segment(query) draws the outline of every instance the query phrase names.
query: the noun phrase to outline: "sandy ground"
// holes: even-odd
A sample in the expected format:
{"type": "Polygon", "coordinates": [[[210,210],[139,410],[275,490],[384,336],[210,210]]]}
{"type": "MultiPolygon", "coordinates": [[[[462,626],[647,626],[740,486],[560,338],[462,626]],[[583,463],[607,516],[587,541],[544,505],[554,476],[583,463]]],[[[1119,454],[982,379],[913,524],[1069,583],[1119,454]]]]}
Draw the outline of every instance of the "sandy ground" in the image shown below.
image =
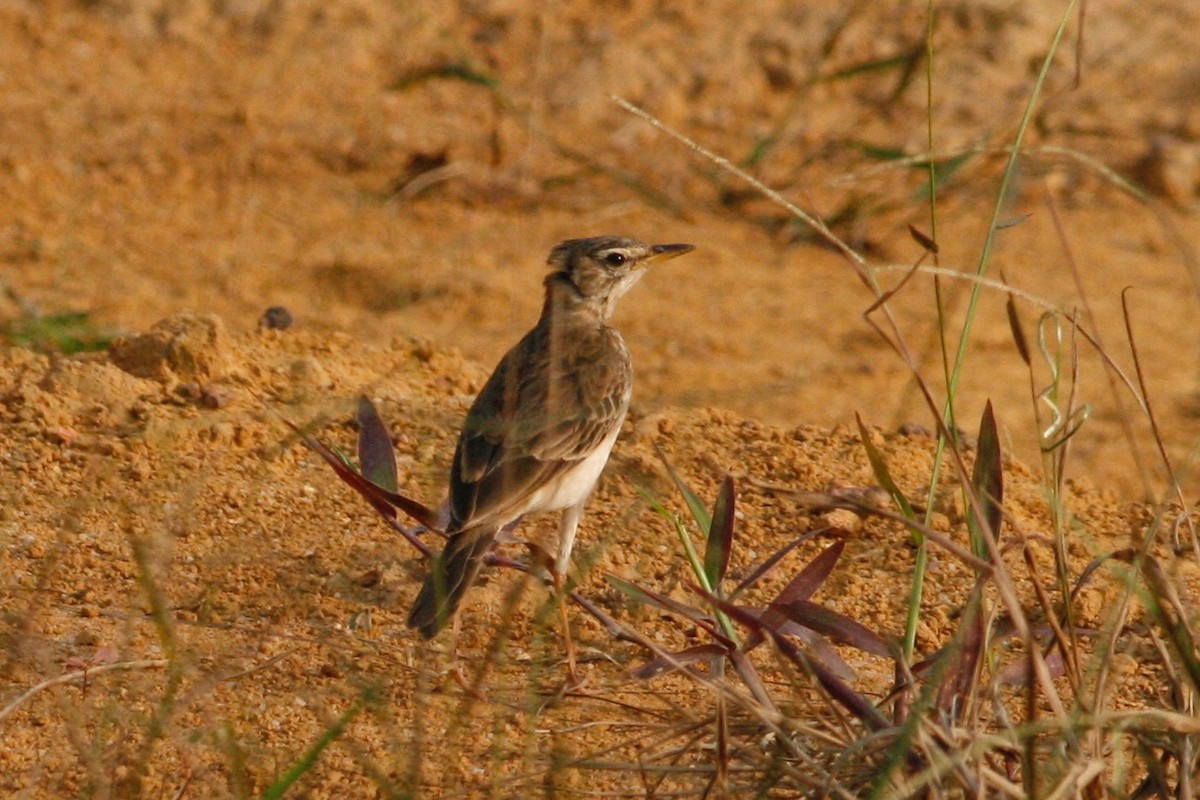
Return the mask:
{"type": "MultiPolygon", "coordinates": [[[[631,603],[604,581],[615,574],[685,598],[685,564],[670,528],[638,496],[639,485],[677,505],[653,449],[661,446],[705,498],[726,471],[744,480],[734,574],[825,519],[750,484],[755,480],[812,492],[874,483],[853,423],[856,410],[874,430],[904,488],[919,498],[933,459],[932,419],[906,365],[863,317],[874,299],[843,258],[742,182],[614,104],[610,93],[629,99],[817,214],[870,261],[883,288],[897,287],[923,254],[907,225],[936,236],[941,270],[976,270],[1006,158],[1060,12],[1050,4],[989,1],[940,6],[934,37],[934,152],[942,167],[935,228],[928,207],[924,3],[820,4],[628,1],[530,10],[525,3],[97,2],[0,2],[0,320],[10,337],[33,315],[79,311],[125,339],[114,351],[68,358],[0,348],[0,606],[4,641],[0,706],[53,675],[122,660],[142,665],[36,693],[0,720],[0,791],[16,796],[248,796],[271,784],[368,688],[380,696],[301,782],[309,796],[364,795],[383,785],[486,795],[567,788],[647,793],[632,764],[662,746],[656,724],[693,706],[697,690],[678,678],[631,682],[625,669],[645,656],[610,639],[584,614],[573,619],[589,659],[587,694],[545,702],[562,671],[555,629],[531,623],[546,594],[533,586],[507,610],[513,576],[495,572],[471,595],[458,638],[424,648],[401,623],[422,571],[421,561],[285,429],[284,416],[351,453],[353,403],[366,392],[393,426],[404,489],[436,503],[460,418],[494,362],[537,316],[545,253],[562,238],[608,232],[697,244],[697,252],[645,278],[617,314],[638,370],[633,412],[584,525],[585,591],[616,617],[682,648],[687,628],[631,603]],[[281,304],[296,318],[289,331],[258,331],[262,311],[281,304]]],[[[1073,17],[1028,132],[992,247],[988,279],[1010,283],[1035,356],[1032,379],[1014,344],[1002,291],[984,291],[959,389],[958,424],[972,434],[986,398],[994,402],[1005,447],[1010,530],[1043,537],[1049,528],[1037,435],[1054,421],[1050,404],[1030,399],[1052,383],[1056,321],[1038,322],[1054,310],[1063,335],[1058,405],[1089,409],[1071,447],[1067,500],[1076,517],[1072,570],[1142,533],[1169,485],[1142,404],[1121,307],[1124,288],[1142,371],[1164,445],[1190,502],[1200,416],[1196,334],[1200,89],[1191,46],[1200,11],[1183,2],[1090,4],[1083,38],[1073,17]],[[1074,312],[1115,369],[1066,320],[1074,312]]],[[[876,519],[856,532],[820,600],[891,636],[900,633],[913,549],[904,530],[876,519]]],[[[934,279],[924,271],[905,281],[890,306],[921,374],[941,396],[934,279]]],[[[962,563],[937,553],[918,648],[928,653],[950,636],[968,578],[962,563]]],[[[1142,640],[1123,647],[1119,702],[1135,706],[1157,696],[1142,640]]],[[[891,678],[887,662],[847,651],[861,689],[878,697],[891,678]]],[[[951,332],[959,330],[972,284],[947,274],[939,284],[951,332]]],[[[1102,584],[1081,600],[1081,613],[1097,625],[1112,598],[1102,584]]],[[[788,557],[762,596],[819,551],[816,541],[788,557]]],[[[966,524],[949,499],[937,523],[962,543],[966,524]]],[[[1196,590],[1194,561],[1173,565],[1183,591],[1196,590]]],[[[680,776],[676,788],[688,794],[704,781],[680,776]]]]}

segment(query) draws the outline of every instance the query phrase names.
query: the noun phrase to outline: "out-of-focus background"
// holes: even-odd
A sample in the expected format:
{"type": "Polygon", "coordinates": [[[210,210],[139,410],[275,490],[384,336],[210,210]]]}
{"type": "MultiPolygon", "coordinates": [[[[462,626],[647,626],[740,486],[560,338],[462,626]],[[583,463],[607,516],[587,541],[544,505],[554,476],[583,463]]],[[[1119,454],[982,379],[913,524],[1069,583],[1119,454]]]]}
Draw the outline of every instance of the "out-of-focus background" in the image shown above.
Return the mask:
{"type": "MultiPolygon", "coordinates": [[[[905,226],[937,236],[941,269],[974,272],[997,198],[1000,174],[1062,11],[1057,4],[990,0],[937,5],[929,64],[924,3],[658,2],[561,3],[546,7],[520,2],[101,2],[5,5],[0,10],[0,205],[1,324],[19,328],[23,314],[81,312],[118,331],[137,331],[180,309],[216,312],[236,331],[251,329],[266,306],[285,305],[303,328],[385,342],[398,333],[421,337],[490,365],[536,318],[545,254],[562,238],[608,232],[698,244],[697,254],[647,279],[625,302],[618,318],[637,360],[639,406],[713,405],[782,425],[848,423],[855,410],[879,425],[932,424],[907,370],[861,316],[873,300],[844,260],[780,207],[765,201],[742,182],[615,105],[609,95],[621,96],[736,164],[823,220],[880,268],[879,284],[894,288],[923,253],[905,226]],[[928,101],[938,173],[936,232],[928,204],[928,101]]],[[[1078,313],[1123,371],[1134,375],[1120,309],[1125,286],[1148,387],[1171,453],[1183,460],[1200,428],[1197,362],[1196,186],[1200,146],[1200,73],[1188,35],[1200,21],[1191,3],[1091,3],[1083,27],[1073,18],[1028,129],[987,272],[1065,314],[1078,313]]],[[[1064,340],[1080,349],[1077,403],[1093,409],[1074,444],[1080,474],[1132,496],[1158,493],[1152,442],[1127,390],[1113,391],[1095,349],[1063,323],[1064,340]],[[1130,419],[1141,462],[1134,456],[1121,419],[1130,419]]],[[[1037,461],[1029,374],[1012,343],[1003,294],[988,289],[977,321],[960,398],[966,420],[991,397],[1018,453],[1037,461]]],[[[909,345],[930,382],[941,374],[933,280],[920,273],[892,301],[909,345]]],[[[958,331],[970,284],[946,278],[941,288],[949,333],[958,331]]],[[[1043,308],[1020,299],[1016,306],[1032,341],[1043,308]]],[[[1036,393],[1051,381],[1035,346],[1036,393]]]]}

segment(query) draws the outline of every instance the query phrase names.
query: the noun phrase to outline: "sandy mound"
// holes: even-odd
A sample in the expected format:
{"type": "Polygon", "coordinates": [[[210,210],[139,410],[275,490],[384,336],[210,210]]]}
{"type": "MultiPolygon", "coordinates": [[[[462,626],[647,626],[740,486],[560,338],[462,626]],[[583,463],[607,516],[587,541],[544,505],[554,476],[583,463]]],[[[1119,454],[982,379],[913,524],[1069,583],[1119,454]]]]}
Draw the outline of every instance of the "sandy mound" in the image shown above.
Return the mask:
{"type": "MultiPolygon", "coordinates": [[[[453,660],[443,640],[426,647],[402,623],[422,569],[421,560],[282,425],[281,416],[307,426],[346,452],[353,452],[352,407],[358,392],[371,395],[392,427],[404,491],[435,502],[458,422],[485,372],[457,356],[408,339],[372,349],[342,337],[275,331],[230,337],[218,318],[182,314],[114,346],[113,355],[55,359],[9,349],[0,363],[4,484],[5,680],[27,688],[67,671],[130,660],[135,667],[39,692],[4,719],[3,790],[72,795],[97,784],[167,793],[185,784],[198,796],[222,796],[234,785],[262,789],[368,688],[387,703],[356,719],[346,734],[352,745],[328,751],[305,781],[314,789],[362,794],[373,785],[368,763],[398,785],[480,785],[504,779],[535,783],[549,761],[614,750],[626,759],[640,741],[620,725],[648,725],[645,711],[704,701],[676,678],[637,683],[625,670],[647,658],[638,647],[613,642],[589,616],[571,611],[586,662],[587,694],[547,708],[541,694],[562,677],[557,634],[531,622],[545,611],[546,591],[536,586],[515,597],[516,573],[493,569],[468,598],[453,660]],[[606,725],[577,729],[601,712],[606,725]],[[149,740],[149,725],[162,726],[161,739],[149,740]],[[228,773],[235,750],[242,774],[228,773]],[[643,712],[607,704],[634,701],[643,712]]],[[[698,642],[696,629],[627,599],[604,581],[612,574],[688,602],[690,578],[674,532],[636,493],[640,486],[682,511],[653,449],[660,446],[701,497],[712,498],[724,472],[744,476],[730,577],[736,579],[788,540],[831,520],[788,497],[752,488],[750,479],[809,492],[874,484],[861,444],[849,429],[774,428],[713,409],[633,415],[583,525],[581,564],[589,565],[581,590],[620,621],[675,649],[698,642]]],[[[851,519],[786,557],[754,593],[761,600],[838,535],[849,538],[843,559],[816,599],[893,638],[900,632],[913,551],[909,534],[894,522],[851,519]]],[[[1070,554],[1075,575],[1095,555],[1123,546],[1144,522],[1144,513],[1085,486],[1068,492],[1077,527],[1070,554]]],[[[951,635],[970,572],[960,561],[935,549],[918,649],[927,653],[951,635]]],[[[1009,528],[1041,539],[1049,528],[1041,484],[1022,464],[1005,460],[1009,528]]],[[[914,494],[928,477],[934,441],[926,432],[873,432],[901,486],[914,494]]],[[[844,648],[860,690],[878,697],[892,679],[887,661],[844,648]]],[[[1154,695],[1154,677],[1131,662],[1119,678],[1122,703],[1154,695]]],[[[562,773],[563,780],[628,789],[634,774],[576,767],[562,773]]],[[[963,544],[966,526],[949,486],[934,526],[963,544]]],[[[1102,622],[1104,580],[1082,600],[1086,626],[1102,622]]],[[[527,523],[527,535],[553,532],[551,519],[527,523]]],[[[1033,544],[1038,563],[1049,570],[1048,548],[1033,544]]]]}

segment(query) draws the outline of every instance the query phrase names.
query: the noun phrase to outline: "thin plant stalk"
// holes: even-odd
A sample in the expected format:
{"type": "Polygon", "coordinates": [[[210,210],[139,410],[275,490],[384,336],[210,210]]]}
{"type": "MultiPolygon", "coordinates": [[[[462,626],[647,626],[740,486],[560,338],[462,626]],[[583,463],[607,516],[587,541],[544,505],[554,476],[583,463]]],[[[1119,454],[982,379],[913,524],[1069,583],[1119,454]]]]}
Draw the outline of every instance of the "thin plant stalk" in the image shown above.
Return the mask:
{"type": "MultiPolygon", "coordinates": [[[[986,276],[995,240],[1023,142],[1055,55],[1059,47],[1076,2],[1069,0],[1035,82],[1021,119],[1001,180],[996,201],[976,270],[976,276],[982,278],[986,276]]],[[[946,430],[953,431],[954,405],[959,381],[964,368],[974,322],[982,294],[982,284],[976,281],[971,287],[966,313],[953,363],[947,375],[946,392],[943,414],[946,430]]],[[[939,430],[927,496],[926,509],[934,508],[945,449],[949,443],[943,432],[939,430]]],[[[914,569],[912,597],[919,604],[924,580],[925,560],[921,559],[914,569]]],[[[915,641],[915,626],[905,630],[905,648],[911,652],[911,641],[915,641]]],[[[940,294],[938,304],[939,326],[944,327],[940,294]]],[[[929,28],[930,47],[932,48],[932,5],[931,1],[929,28]]],[[[932,93],[932,66],[929,66],[929,86],[932,93]]],[[[931,181],[931,189],[935,189],[935,181],[931,181]]],[[[931,190],[931,200],[937,195],[931,190]]],[[[929,113],[932,118],[932,105],[929,113]]]]}

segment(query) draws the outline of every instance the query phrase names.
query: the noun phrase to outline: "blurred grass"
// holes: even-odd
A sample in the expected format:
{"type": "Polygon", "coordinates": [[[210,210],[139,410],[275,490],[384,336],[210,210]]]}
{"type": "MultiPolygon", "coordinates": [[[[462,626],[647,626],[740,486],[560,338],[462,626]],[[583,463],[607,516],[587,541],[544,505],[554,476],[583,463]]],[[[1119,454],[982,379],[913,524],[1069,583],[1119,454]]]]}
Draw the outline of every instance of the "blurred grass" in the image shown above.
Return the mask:
{"type": "Polygon", "coordinates": [[[7,323],[0,322],[0,342],[42,353],[60,353],[66,355],[107,350],[118,334],[109,326],[93,322],[90,312],[62,312],[51,314],[30,316],[7,323]]]}

